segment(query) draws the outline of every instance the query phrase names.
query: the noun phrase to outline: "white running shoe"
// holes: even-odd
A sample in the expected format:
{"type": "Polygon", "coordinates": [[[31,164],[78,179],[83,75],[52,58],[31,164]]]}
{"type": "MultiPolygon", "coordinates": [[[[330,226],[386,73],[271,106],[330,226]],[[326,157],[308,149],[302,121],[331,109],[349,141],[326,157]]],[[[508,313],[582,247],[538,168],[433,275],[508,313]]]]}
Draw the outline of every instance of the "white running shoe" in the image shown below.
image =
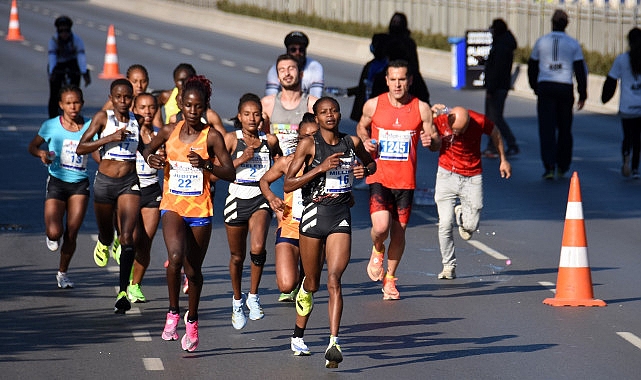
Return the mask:
{"type": "Polygon", "coordinates": [[[46,244],[48,249],[53,252],[57,251],[59,247],[59,241],[53,241],[48,238],[48,236],[46,236],[46,244]]]}
{"type": "Polygon", "coordinates": [[[247,298],[246,304],[249,310],[249,319],[254,320],[258,320],[264,318],[264,313],[262,308],[260,304],[260,300],[258,294],[254,295],[256,296],[250,294],[247,298]]]}
{"type": "Polygon", "coordinates": [[[294,355],[297,356],[307,356],[311,355],[310,351],[308,347],[305,343],[302,337],[292,337],[291,340],[291,351],[292,349],[294,355]]]}
{"type": "Polygon", "coordinates": [[[66,273],[61,272],[57,272],[56,278],[58,287],[62,289],[70,288],[74,288],[74,283],[67,277],[66,273]]]}
{"type": "Polygon", "coordinates": [[[244,312],[243,307],[243,303],[245,295],[243,293],[241,296],[241,302],[240,306],[235,306],[233,296],[232,299],[232,326],[237,330],[241,329],[246,325],[247,321],[247,317],[244,312]]]}

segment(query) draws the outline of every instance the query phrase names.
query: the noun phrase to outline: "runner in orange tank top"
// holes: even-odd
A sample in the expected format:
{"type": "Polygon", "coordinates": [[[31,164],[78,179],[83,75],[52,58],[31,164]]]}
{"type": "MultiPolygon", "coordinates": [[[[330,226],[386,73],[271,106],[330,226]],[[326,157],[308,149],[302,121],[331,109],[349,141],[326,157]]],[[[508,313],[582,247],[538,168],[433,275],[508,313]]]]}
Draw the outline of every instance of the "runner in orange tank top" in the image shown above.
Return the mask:
{"type": "Polygon", "coordinates": [[[196,76],[189,79],[184,85],[182,95],[182,110],[185,118],[181,123],[165,125],[145,149],[143,153],[146,162],[152,167],[165,170],[163,200],[161,204],[163,229],[163,234],[168,254],[167,281],[169,292],[169,309],[161,339],[168,340],[178,340],[177,326],[180,320],[179,297],[181,282],[181,268],[183,267],[189,283],[189,307],[184,316],[186,332],[181,341],[182,349],[191,352],[196,350],[199,341],[198,330],[198,309],[203,283],[202,266],[207,250],[212,229],[211,222],[213,210],[209,185],[209,175],[212,174],[220,179],[231,181],[235,180],[235,172],[230,156],[225,147],[222,135],[201,122],[201,116],[207,108],[211,94],[211,82],[203,76],[196,76]],[[165,143],[166,159],[153,153],[165,143]],[[212,162],[214,156],[218,165],[212,162]]]}
{"type": "Polygon", "coordinates": [[[405,231],[409,220],[416,180],[416,162],[419,137],[422,145],[433,151],[438,151],[441,139],[432,124],[432,115],[429,104],[415,98],[408,92],[413,79],[408,73],[408,64],[404,61],[391,61],[386,71],[386,81],[389,91],[367,101],[363,108],[363,114],[357,126],[357,134],[363,140],[365,148],[376,158],[377,172],[366,179],[370,187],[370,212],[372,223],[371,235],[373,242],[372,253],[367,268],[368,275],[374,281],[383,280],[383,300],[399,300],[400,296],[395,284],[397,279],[395,274],[405,248],[405,231]],[[390,237],[388,248],[388,268],[386,274],[383,267],[385,242],[390,237]]]}

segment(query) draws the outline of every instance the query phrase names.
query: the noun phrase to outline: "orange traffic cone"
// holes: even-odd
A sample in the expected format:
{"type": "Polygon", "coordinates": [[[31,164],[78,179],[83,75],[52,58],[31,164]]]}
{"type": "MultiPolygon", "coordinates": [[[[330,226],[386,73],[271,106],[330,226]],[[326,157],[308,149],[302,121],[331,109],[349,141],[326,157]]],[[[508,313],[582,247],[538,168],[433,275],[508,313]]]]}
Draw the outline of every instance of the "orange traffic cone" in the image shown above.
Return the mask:
{"type": "Polygon", "coordinates": [[[12,4],[11,8],[9,25],[8,32],[6,39],[8,41],[23,41],[24,37],[21,34],[19,24],[19,19],[17,5],[17,0],[12,0],[12,4]]]}
{"type": "Polygon", "coordinates": [[[107,39],[106,46],[106,50],[103,69],[103,72],[99,74],[99,78],[104,79],[117,79],[125,77],[119,72],[118,58],[117,53],[115,34],[114,26],[113,24],[109,26],[107,39]]]}
{"type": "Polygon", "coordinates": [[[604,301],[593,298],[591,275],[587,254],[587,241],[586,237],[579,180],[577,172],[574,172],[571,179],[566,214],[555,297],[545,299],[542,303],[553,306],[607,306],[604,301]]]}

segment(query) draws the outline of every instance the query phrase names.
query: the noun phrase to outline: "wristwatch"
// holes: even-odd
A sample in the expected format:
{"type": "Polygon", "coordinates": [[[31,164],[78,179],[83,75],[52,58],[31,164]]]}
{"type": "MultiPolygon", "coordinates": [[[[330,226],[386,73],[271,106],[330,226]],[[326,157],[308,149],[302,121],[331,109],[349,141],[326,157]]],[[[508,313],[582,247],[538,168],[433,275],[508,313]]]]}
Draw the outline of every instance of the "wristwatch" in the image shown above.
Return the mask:
{"type": "Polygon", "coordinates": [[[207,160],[206,161],[203,167],[206,170],[210,172],[213,172],[213,165],[211,161],[207,160]]]}
{"type": "Polygon", "coordinates": [[[370,171],[368,167],[366,166],[362,167],[364,168],[364,176],[368,176],[370,175],[370,171]]]}

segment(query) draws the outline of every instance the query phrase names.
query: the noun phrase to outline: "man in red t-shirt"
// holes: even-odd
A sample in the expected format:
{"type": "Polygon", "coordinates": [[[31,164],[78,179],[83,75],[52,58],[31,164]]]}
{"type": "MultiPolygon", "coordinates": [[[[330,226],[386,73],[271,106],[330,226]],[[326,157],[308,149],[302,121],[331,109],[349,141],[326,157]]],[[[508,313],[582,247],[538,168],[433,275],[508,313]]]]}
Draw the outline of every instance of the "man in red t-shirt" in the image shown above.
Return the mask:
{"type": "Polygon", "coordinates": [[[439,216],[439,226],[438,230],[440,250],[442,256],[443,270],[438,276],[439,279],[454,279],[456,263],[455,250],[452,231],[455,217],[460,236],[465,240],[471,239],[473,231],[477,229],[481,210],[483,205],[481,153],[482,134],[489,135],[498,151],[500,159],[499,171],[502,178],[509,178],[511,174],[511,166],[507,160],[500,132],[493,122],[482,114],[460,107],[455,107],[449,110],[442,103],[432,106],[433,113],[440,116],[434,117],[433,122],[442,140],[440,149],[435,191],[435,200],[439,216]],[[460,204],[455,205],[458,197],[460,204]]]}
{"type": "Polygon", "coordinates": [[[377,161],[377,172],[366,178],[370,189],[370,212],[372,223],[371,235],[373,242],[372,253],[367,268],[368,275],[374,281],[383,280],[383,300],[398,300],[400,296],[395,284],[396,280],[395,273],[403,253],[405,245],[405,231],[410,215],[416,180],[416,169],[417,147],[420,139],[421,145],[435,152],[439,149],[440,139],[432,123],[432,114],[429,104],[412,96],[409,91],[413,78],[409,75],[407,61],[391,61],[386,70],[386,81],[389,91],[376,97],[370,99],[364,104],[362,116],[357,126],[357,134],[363,141],[365,147],[377,161]],[[389,235],[390,241],[388,248],[388,273],[384,273],[383,263],[385,250],[385,241],[389,235]]]}

